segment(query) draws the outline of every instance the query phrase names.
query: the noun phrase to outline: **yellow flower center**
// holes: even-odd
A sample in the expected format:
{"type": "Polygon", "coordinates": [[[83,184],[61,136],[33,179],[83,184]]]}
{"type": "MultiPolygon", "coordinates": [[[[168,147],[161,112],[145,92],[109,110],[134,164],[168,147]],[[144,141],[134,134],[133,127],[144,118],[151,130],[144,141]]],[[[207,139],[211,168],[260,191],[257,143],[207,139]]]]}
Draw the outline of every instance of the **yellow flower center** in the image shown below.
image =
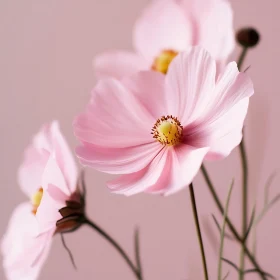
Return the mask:
{"type": "Polygon", "coordinates": [[[178,52],[176,52],[172,50],[165,50],[161,52],[159,56],[156,57],[152,66],[152,70],[154,70],[162,73],[165,74],[167,73],[169,66],[173,59],[177,56],[178,52]]]}
{"type": "Polygon", "coordinates": [[[171,115],[172,116],[167,115],[169,116],[164,116],[157,120],[155,124],[152,129],[153,138],[154,138],[162,144],[165,145],[172,146],[176,145],[181,142],[183,133],[183,128],[179,120],[171,115]]]}
{"type": "Polygon", "coordinates": [[[43,188],[41,188],[32,196],[31,201],[33,207],[32,212],[35,215],[37,212],[37,210],[41,202],[43,195],[43,188]]]}

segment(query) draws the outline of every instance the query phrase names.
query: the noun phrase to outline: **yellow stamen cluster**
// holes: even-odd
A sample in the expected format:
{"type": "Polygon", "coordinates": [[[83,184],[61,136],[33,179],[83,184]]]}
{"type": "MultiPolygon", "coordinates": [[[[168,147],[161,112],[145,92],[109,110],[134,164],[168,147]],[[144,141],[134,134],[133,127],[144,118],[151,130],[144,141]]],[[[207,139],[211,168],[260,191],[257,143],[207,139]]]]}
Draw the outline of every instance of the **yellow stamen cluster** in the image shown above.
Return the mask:
{"type": "Polygon", "coordinates": [[[177,56],[178,52],[176,52],[172,50],[165,50],[161,52],[159,56],[156,57],[152,66],[152,70],[160,72],[164,74],[166,74],[168,70],[169,66],[173,59],[177,56]]]}
{"type": "Polygon", "coordinates": [[[153,138],[154,138],[162,144],[165,145],[172,146],[176,145],[181,142],[183,133],[183,128],[179,120],[171,115],[166,115],[168,116],[164,116],[157,120],[157,121],[153,127],[152,130],[151,134],[153,134],[153,138]]]}
{"type": "Polygon", "coordinates": [[[41,188],[32,196],[31,201],[33,207],[32,212],[35,215],[37,212],[37,210],[41,202],[43,195],[43,188],[41,188]]]}

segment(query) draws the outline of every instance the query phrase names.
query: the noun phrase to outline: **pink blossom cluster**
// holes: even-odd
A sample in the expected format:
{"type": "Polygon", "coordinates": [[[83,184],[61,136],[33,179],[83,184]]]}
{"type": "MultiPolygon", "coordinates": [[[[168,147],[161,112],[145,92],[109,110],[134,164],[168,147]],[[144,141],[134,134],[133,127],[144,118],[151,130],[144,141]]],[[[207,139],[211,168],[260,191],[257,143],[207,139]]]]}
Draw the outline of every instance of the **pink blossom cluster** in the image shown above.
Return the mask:
{"type": "MultiPolygon", "coordinates": [[[[93,88],[89,102],[84,111],[75,117],[73,124],[74,133],[80,143],[76,150],[76,155],[82,166],[87,166],[102,172],[120,175],[107,183],[111,192],[128,196],[142,192],[169,195],[179,191],[192,183],[204,160],[219,160],[227,157],[236,146],[241,143],[243,125],[247,112],[250,98],[254,92],[253,85],[247,73],[240,72],[235,62],[228,63],[228,58],[235,46],[232,10],[228,0],[153,0],[136,21],[133,36],[134,51],[111,50],[103,53],[94,58],[94,69],[98,82],[93,88]]],[[[78,170],[73,156],[59,128],[58,122],[54,121],[41,129],[25,152],[23,162],[19,170],[19,186],[29,200],[15,208],[2,243],[3,263],[8,280],[37,280],[41,268],[47,257],[54,235],[80,226],[78,220],[68,219],[76,215],[73,205],[81,205],[82,197],[78,182],[78,170]]]]}

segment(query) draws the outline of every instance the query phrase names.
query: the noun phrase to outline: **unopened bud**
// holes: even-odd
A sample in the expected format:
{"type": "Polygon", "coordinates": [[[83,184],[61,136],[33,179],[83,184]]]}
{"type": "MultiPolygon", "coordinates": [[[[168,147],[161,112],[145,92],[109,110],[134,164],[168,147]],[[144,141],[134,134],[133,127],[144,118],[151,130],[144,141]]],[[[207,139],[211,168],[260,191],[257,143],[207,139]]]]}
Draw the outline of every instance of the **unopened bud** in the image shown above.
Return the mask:
{"type": "Polygon", "coordinates": [[[243,28],[237,32],[236,38],[240,45],[244,47],[250,48],[251,47],[255,47],[258,43],[260,39],[260,36],[256,29],[252,28],[243,28]]]}

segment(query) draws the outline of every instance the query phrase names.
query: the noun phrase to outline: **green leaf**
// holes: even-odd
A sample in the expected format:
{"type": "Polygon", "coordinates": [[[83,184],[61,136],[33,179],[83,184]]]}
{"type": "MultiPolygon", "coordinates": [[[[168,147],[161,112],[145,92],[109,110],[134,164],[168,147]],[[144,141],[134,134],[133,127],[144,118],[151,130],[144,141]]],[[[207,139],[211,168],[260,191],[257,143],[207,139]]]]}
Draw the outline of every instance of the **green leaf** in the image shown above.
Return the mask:
{"type": "Polygon", "coordinates": [[[269,193],[270,187],[272,184],[277,174],[277,173],[275,170],[269,177],[266,183],[265,188],[264,203],[265,207],[268,203],[269,199],[269,193]]]}
{"type": "Polygon", "coordinates": [[[224,276],[223,280],[226,280],[230,273],[229,270],[225,276],[224,276]]]}
{"type": "MultiPolygon", "coordinates": [[[[218,231],[219,229],[219,234],[221,234],[221,227],[217,219],[214,215],[213,213],[212,216],[212,217],[216,226],[217,226],[218,231]]],[[[230,234],[226,233],[224,233],[225,238],[232,240],[234,240],[234,239],[230,234]]]]}
{"type": "Polygon", "coordinates": [[[252,228],[254,222],[256,206],[254,206],[251,217],[249,225],[246,233],[244,239],[244,243],[245,243],[249,235],[252,228]]]}
{"type": "Polygon", "coordinates": [[[272,206],[280,200],[280,193],[278,194],[266,205],[258,216],[255,220],[253,224],[254,227],[258,225],[261,221],[265,215],[272,207],[272,206]]]}
{"type": "Polygon", "coordinates": [[[231,261],[225,258],[222,258],[222,260],[231,266],[239,273],[239,269],[238,266],[231,261]]]}
{"type": "Polygon", "coordinates": [[[220,245],[219,255],[218,272],[218,280],[222,280],[222,261],[224,245],[225,231],[227,218],[229,206],[230,199],[234,183],[234,181],[233,180],[229,190],[227,198],[224,212],[223,223],[221,230],[220,245]]]}

